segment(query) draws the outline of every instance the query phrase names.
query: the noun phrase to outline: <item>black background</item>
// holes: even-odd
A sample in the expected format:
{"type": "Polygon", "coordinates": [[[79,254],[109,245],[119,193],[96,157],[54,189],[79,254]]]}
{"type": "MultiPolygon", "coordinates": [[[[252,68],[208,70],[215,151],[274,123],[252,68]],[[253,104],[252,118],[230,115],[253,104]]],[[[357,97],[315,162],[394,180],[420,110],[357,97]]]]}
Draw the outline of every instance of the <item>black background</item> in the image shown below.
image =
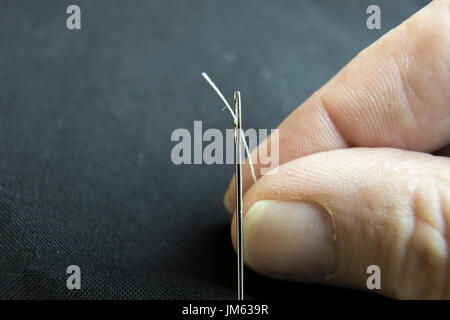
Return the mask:
{"type": "MultiPolygon", "coordinates": [[[[170,141],[172,130],[184,127],[193,132],[193,120],[203,120],[203,129],[218,128],[223,131],[232,125],[230,114],[221,111],[223,105],[199,74],[207,71],[231,102],[233,89],[242,91],[244,127],[249,128],[274,128],[305,99],[322,85],[361,50],[425,5],[427,1],[335,1],[217,1],[122,1],[118,0],[66,1],[27,1],[7,0],[0,3],[0,298],[78,299],[234,299],[236,292],[235,255],[230,242],[229,229],[230,217],[222,206],[222,197],[233,171],[231,165],[173,165],[169,154],[175,143],[170,141]],[[78,3],[82,13],[82,31],[69,31],[66,27],[66,7],[78,3]],[[379,4],[382,10],[382,30],[367,30],[365,9],[371,4],[379,4]],[[66,267],[72,264],[79,265],[82,273],[82,290],[66,289],[66,267]]],[[[248,298],[349,298],[364,295],[371,299],[377,296],[348,290],[270,280],[246,270],[246,294],[248,298]]]]}

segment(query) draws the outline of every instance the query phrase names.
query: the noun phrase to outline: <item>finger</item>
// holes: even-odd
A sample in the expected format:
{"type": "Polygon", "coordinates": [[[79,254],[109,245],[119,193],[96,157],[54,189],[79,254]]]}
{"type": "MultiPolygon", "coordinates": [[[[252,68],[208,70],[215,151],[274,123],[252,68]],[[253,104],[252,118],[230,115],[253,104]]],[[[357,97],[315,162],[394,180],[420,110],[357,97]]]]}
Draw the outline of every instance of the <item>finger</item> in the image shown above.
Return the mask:
{"type": "MultiPolygon", "coordinates": [[[[430,152],[450,143],[450,1],[442,0],[433,2],[395,29],[364,50],[356,57],[332,79],[289,116],[279,127],[279,163],[281,164],[304,155],[334,149],[350,147],[392,147],[410,150],[430,152]]],[[[243,173],[243,185],[244,191],[253,183],[249,168],[245,166],[243,173]]],[[[235,192],[228,192],[225,198],[226,205],[230,210],[234,210],[235,192]]],[[[270,140],[261,144],[270,150],[270,140]]],[[[256,163],[256,174],[260,176],[260,166],[256,163]]],[[[233,179],[228,190],[234,190],[234,179],[233,179]]],[[[255,150],[251,158],[257,159],[255,150]]]]}
{"type": "MultiPolygon", "coordinates": [[[[245,263],[256,272],[275,278],[320,282],[349,287],[367,288],[367,266],[378,265],[381,271],[381,293],[392,297],[403,298],[450,298],[450,285],[448,251],[450,236],[450,159],[423,153],[384,148],[354,148],[313,154],[287,163],[280,167],[277,174],[264,176],[248,190],[244,198],[244,241],[245,263]]],[[[234,241],[234,218],[231,235],[234,241]]]]}

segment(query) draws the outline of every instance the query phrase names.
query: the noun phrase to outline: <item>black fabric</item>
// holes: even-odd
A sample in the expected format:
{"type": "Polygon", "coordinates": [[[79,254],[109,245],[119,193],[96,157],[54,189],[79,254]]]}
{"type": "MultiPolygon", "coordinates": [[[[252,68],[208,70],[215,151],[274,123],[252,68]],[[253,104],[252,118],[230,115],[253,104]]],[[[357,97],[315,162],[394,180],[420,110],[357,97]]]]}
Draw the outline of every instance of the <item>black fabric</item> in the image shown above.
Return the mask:
{"type": "MultiPolygon", "coordinates": [[[[28,1],[4,0],[0,5],[0,298],[39,299],[235,299],[235,256],[229,237],[230,217],[222,206],[222,197],[233,171],[231,165],[174,165],[169,155],[174,144],[170,140],[172,130],[182,127],[193,131],[193,120],[203,120],[203,128],[230,128],[230,115],[221,111],[222,104],[200,76],[201,71],[208,71],[230,100],[234,89],[242,91],[244,127],[249,128],[274,128],[298,105],[322,85],[362,49],[425,5],[425,1],[315,1],[121,1],[117,0],[75,1],[28,1]],[[82,31],[69,31],[66,27],[66,7],[74,2],[82,10],[82,31]],[[366,9],[369,4],[379,4],[382,9],[382,30],[366,29],[366,9]],[[82,290],[68,290],[66,268],[73,264],[81,266],[82,290]]],[[[248,298],[284,298],[288,297],[349,298],[366,294],[348,290],[270,280],[246,270],[246,293],[248,298]]]]}

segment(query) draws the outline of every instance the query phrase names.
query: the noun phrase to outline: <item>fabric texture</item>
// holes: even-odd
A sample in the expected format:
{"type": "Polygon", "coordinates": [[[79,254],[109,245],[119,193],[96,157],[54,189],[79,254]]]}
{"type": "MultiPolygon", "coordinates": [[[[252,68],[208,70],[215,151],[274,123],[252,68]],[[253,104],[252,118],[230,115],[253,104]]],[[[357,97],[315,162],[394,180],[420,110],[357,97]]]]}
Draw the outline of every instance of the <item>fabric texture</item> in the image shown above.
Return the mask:
{"type": "MultiPolygon", "coordinates": [[[[81,8],[81,30],[69,31],[66,27],[68,1],[46,0],[34,1],[2,0],[0,4],[0,208],[0,299],[234,299],[236,295],[236,262],[230,239],[229,225],[231,218],[223,208],[222,197],[234,170],[232,165],[174,165],[171,160],[171,133],[177,128],[187,128],[192,134],[194,120],[203,120],[203,128],[231,129],[232,120],[215,94],[199,74],[206,70],[231,102],[234,88],[242,91],[243,127],[272,129],[361,50],[425,5],[425,1],[404,0],[400,1],[210,1],[121,1],[117,0],[75,1],[81,8]],[[382,7],[382,30],[368,30],[366,9],[372,3],[382,7]],[[68,290],[66,267],[77,264],[81,269],[81,290],[68,290]]],[[[246,270],[245,291],[247,298],[354,298],[370,294],[343,289],[271,280],[246,270]]]]}

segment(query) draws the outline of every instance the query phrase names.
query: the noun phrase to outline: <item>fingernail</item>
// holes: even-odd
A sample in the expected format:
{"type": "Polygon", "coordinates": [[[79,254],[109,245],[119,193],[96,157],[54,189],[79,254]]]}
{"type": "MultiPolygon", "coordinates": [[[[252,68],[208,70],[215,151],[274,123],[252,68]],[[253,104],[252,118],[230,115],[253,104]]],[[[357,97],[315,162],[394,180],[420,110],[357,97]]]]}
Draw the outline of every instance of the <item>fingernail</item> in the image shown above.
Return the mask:
{"type": "Polygon", "coordinates": [[[224,196],[223,201],[223,203],[225,207],[228,212],[228,213],[233,214],[233,212],[229,204],[228,199],[228,191],[227,191],[224,196]]]}
{"type": "Polygon", "coordinates": [[[331,215],[325,208],[315,203],[298,201],[258,201],[247,212],[244,219],[244,251],[246,263],[257,271],[273,277],[291,279],[330,275],[335,269],[335,233],[331,215]]]}

